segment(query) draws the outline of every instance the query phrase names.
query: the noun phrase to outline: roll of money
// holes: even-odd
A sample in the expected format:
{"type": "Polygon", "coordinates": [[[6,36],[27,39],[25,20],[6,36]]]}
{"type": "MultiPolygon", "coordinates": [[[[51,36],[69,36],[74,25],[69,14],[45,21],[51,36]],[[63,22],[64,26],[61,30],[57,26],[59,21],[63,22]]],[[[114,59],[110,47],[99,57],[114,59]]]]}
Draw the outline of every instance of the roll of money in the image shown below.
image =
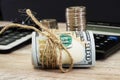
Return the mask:
{"type": "Polygon", "coordinates": [[[72,6],[74,7],[70,7],[66,8],[66,18],[67,30],[74,31],[78,30],[83,31],[86,29],[86,7],[82,6],[72,6]]]}

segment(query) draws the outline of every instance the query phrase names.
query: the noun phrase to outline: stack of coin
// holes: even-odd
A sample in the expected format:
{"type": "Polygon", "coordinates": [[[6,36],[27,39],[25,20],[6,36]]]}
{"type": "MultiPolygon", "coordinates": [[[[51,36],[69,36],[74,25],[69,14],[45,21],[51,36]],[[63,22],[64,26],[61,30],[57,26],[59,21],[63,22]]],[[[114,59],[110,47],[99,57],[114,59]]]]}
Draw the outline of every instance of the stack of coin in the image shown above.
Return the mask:
{"type": "Polygon", "coordinates": [[[85,17],[86,13],[86,7],[82,6],[72,6],[74,7],[70,7],[66,8],[66,18],[67,30],[73,31],[77,30],[84,31],[86,27],[86,15],[85,17]]]}
{"type": "Polygon", "coordinates": [[[49,29],[58,29],[58,27],[56,19],[44,19],[40,21],[43,25],[49,29]]]}

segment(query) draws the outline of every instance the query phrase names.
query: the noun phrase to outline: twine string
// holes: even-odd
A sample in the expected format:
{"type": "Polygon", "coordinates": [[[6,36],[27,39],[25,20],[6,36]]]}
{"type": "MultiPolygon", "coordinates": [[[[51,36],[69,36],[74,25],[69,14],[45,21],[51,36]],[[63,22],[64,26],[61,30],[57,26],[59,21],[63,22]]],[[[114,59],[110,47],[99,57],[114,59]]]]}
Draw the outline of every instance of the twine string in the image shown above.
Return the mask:
{"type": "Polygon", "coordinates": [[[64,47],[59,38],[57,38],[55,34],[54,34],[48,29],[37,20],[32,13],[30,9],[27,9],[26,12],[29,17],[33,20],[33,22],[45,31],[47,32],[47,34],[43,32],[42,32],[38,29],[33,26],[24,25],[15,23],[8,24],[7,26],[3,27],[4,28],[0,31],[0,35],[1,34],[6,30],[9,28],[13,27],[17,27],[18,29],[18,27],[26,29],[31,29],[35,31],[39,34],[43,34],[42,35],[47,37],[46,43],[47,43],[45,46],[44,50],[40,52],[40,57],[42,68],[47,68],[45,67],[50,68],[48,67],[54,68],[58,65],[60,70],[62,71],[60,72],[67,72],[71,70],[73,66],[73,59],[68,50],[64,47]],[[63,54],[66,54],[67,53],[69,57],[70,61],[70,65],[68,69],[64,69],[62,63],[62,53],[63,50],[66,52],[64,53],[63,54]],[[60,56],[58,62],[57,59],[58,58],[57,54],[59,51],[60,56]]]}

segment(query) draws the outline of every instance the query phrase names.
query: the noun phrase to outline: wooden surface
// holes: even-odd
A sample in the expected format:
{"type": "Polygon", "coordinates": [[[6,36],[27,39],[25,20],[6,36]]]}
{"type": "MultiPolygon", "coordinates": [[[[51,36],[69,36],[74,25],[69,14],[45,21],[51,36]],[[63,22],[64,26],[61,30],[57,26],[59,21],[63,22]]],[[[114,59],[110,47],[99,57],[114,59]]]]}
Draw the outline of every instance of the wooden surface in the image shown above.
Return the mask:
{"type": "Polygon", "coordinates": [[[34,69],[32,65],[31,58],[31,45],[28,45],[18,50],[8,54],[0,54],[0,80],[120,80],[120,51],[119,51],[105,60],[98,61],[96,62],[96,66],[91,68],[85,69],[74,69],[71,71],[67,73],[61,73],[58,69],[54,70],[48,70],[34,69]]]}
{"type": "Polygon", "coordinates": [[[67,73],[61,73],[60,70],[56,69],[57,70],[50,70],[34,69],[33,67],[31,59],[31,45],[28,45],[24,47],[11,53],[5,54],[0,54],[0,80],[120,80],[120,51],[117,52],[105,60],[101,60],[97,61],[95,67],[90,68],[86,69],[74,69],[71,71],[67,73]]]}

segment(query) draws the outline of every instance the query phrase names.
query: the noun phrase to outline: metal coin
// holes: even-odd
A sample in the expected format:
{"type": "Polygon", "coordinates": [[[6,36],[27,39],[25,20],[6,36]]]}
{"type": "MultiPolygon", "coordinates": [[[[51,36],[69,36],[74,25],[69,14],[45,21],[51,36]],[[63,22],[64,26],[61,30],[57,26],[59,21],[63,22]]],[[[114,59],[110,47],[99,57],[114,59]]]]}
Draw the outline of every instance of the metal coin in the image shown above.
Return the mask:
{"type": "Polygon", "coordinates": [[[86,27],[86,15],[85,17],[86,13],[86,7],[82,6],[72,6],[74,7],[70,7],[66,8],[66,20],[67,28],[69,28],[69,30],[74,31],[76,30],[77,27],[77,30],[84,31],[86,27]]]}

